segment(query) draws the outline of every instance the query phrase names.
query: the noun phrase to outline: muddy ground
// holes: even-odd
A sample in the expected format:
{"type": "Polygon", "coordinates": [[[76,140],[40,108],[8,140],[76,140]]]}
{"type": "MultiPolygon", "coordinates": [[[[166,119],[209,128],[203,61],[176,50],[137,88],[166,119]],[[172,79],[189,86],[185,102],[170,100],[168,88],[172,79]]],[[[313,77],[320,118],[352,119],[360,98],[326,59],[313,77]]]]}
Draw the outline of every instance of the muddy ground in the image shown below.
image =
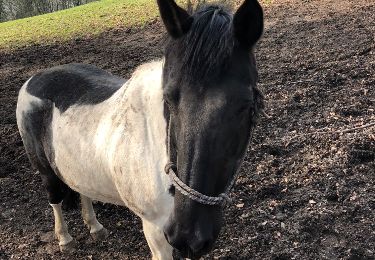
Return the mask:
{"type": "MultiPolygon", "coordinates": [[[[357,128],[375,122],[375,2],[368,0],[280,0],[265,8],[266,31],[256,52],[260,74],[259,84],[267,99],[266,111],[270,118],[262,117],[242,169],[242,175],[233,191],[234,204],[226,209],[226,225],[213,251],[206,259],[375,259],[375,127],[357,128]]],[[[72,257],[61,254],[55,241],[51,241],[50,232],[53,228],[52,214],[39,178],[31,168],[23,149],[22,142],[17,132],[15,114],[17,92],[24,82],[37,71],[55,65],[72,62],[83,62],[93,64],[127,78],[138,64],[162,56],[163,28],[156,20],[144,29],[124,29],[108,32],[94,39],[78,39],[68,43],[43,46],[34,46],[0,54],[0,131],[1,135],[0,182],[0,259],[148,259],[150,255],[142,231],[139,219],[126,209],[110,205],[96,204],[98,218],[111,232],[107,242],[94,243],[90,238],[77,210],[66,213],[71,233],[77,240],[78,250],[72,257]]]]}

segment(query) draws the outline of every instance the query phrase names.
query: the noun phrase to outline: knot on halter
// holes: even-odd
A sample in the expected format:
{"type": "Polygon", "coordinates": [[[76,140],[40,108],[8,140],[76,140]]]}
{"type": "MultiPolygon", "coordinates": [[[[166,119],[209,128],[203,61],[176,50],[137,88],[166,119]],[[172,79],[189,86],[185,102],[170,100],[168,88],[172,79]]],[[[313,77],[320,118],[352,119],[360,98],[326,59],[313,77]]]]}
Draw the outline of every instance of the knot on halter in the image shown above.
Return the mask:
{"type": "Polygon", "coordinates": [[[227,193],[222,193],[218,195],[220,196],[218,197],[222,197],[223,198],[223,202],[225,205],[228,204],[232,203],[232,200],[227,193]]]}
{"type": "Polygon", "coordinates": [[[177,168],[175,164],[171,162],[169,162],[165,167],[165,172],[170,178],[175,187],[180,193],[197,202],[202,204],[209,205],[224,205],[231,202],[231,200],[227,193],[229,193],[230,190],[232,185],[229,186],[226,192],[222,193],[218,196],[217,197],[205,195],[191,188],[179,179],[175,172],[177,171],[177,168]]]}
{"type": "Polygon", "coordinates": [[[166,164],[165,168],[165,172],[168,176],[169,174],[169,173],[171,170],[175,172],[177,171],[177,168],[175,164],[171,162],[170,162],[166,164]]]}

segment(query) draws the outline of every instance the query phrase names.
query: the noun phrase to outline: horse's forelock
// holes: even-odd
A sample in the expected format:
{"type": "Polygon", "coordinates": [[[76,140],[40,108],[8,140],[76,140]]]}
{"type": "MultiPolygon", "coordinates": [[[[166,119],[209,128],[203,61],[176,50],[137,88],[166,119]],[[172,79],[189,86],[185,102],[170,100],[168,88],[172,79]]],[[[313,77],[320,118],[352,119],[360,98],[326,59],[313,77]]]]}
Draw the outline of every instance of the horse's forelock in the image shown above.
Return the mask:
{"type": "Polygon", "coordinates": [[[204,83],[210,81],[218,75],[225,67],[229,58],[230,58],[233,50],[234,40],[232,26],[232,16],[224,7],[215,5],[215,6],[210,5],[199,9],[194,15],[194,21],[187,35],[178,40],[174,44],[175,50],[181,64],[181,78],[192,83],[204,83]]]}

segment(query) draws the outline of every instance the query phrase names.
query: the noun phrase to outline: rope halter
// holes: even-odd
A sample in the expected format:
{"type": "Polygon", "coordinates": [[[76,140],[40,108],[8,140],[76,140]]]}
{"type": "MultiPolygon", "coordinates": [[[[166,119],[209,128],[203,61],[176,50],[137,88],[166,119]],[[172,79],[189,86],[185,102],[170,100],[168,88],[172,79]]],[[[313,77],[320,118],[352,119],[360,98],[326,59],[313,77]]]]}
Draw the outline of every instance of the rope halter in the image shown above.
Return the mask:
{"type": "Polygon", "coordinates": [[[201,193],[191,188],[179,179],[175,172],[176,172],[177,168],[174,163],[170,162],[165,166],[165,172],[170,178],[175,187],[182,195],[186,196],[192,200],[205,205],[224,205],[231,202],[231,200],[228,194],[234,184],[235,177],[231,183],[226,190],[226,192],[222,193],[217,196],[208,196],[201,193]]]}
{"type": "MultiPolygon", "coordinates": [[[[175,187],[180,193],[194,201],[198,202],[198,203],[206,205],[220,205],[224,206],[228,203],[233,202],[229,196],[229,194],[239,174],[239,169],[235,174],[231,182],[227,187],[224,192],[216,196],[208,196],[201,193],[195,190],[187,185],[176,175],[177,169],[176,165],[172,162],[168,162],[165,167],[165,172],[170,178],[172,182],[175,187]]],[[[173,160],[171,145],[171,114],[170,116],[167,131],[167,152],[169,156],[171,161],[173,160]]]]}

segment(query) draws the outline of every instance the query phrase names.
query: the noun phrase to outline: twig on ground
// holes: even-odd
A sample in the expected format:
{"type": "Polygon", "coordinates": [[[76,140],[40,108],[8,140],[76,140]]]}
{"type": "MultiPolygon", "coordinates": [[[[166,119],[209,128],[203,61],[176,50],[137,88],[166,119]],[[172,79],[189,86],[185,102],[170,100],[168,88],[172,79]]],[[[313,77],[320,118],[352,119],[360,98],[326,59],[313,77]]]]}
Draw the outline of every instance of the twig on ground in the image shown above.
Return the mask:
{"type": "Polygon", "coordinates": [[[7,136],[8,137],[12,137],[18,134],[20,132],[16,131],[7,136]]]}
{"type": "Polygon", "coordinates": [[[22,153],[21,151],[21,154],[14,160],[17,161],[22,157],[27,154],[26,153],[24,150],[22,153]]]}
{"type": "Polygon", "coordinates": [[[261,110],[260,114],[261,112],[261,116],[262,115],[268,119],[273,118],[271,116],[267,114],[264,110],[261,110]]]}
{"type": "Polygon", "coordinates": [[[362,126],[351,128],[341,130],[327,131],[318,131],[304,134],[300,134],[296,135],[289,139],[286,145],[285,145],[286,147],[295,139],[299,137],[305,136],[316,135],[335,134],[341,134],[348,133],[363,129],[368,128],[375,126],[375,122],[373,122],[362,126]]]}

